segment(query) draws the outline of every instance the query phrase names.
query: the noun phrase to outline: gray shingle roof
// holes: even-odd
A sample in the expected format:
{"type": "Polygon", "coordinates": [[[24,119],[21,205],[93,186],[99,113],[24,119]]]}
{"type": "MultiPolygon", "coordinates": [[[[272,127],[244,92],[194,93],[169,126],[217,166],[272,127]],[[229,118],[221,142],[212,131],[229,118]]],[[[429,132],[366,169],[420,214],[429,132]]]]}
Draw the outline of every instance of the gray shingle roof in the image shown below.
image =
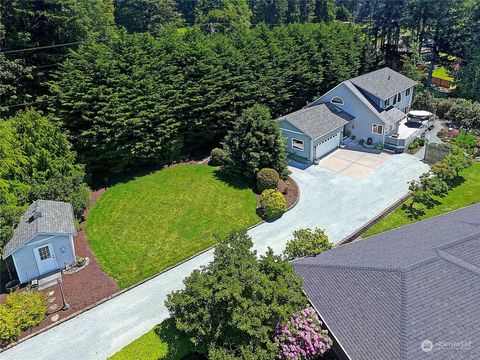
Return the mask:
{"type": "Polygon", "coordinates": [[[468,207],[329,250],[315,257],[298,259],[293,262],[296,272],[302,277],[304,290],[336,338],[352,359],[402,359],[480,359],[480,348],[476,343],[480,330],[480,203],[468,207]],[[440,342],[453,342],[472,341],[472,346],[461,349],[443,346],[440,342]],[[424,352],[421,348],[422,340],[430,340],[435,344],[432,352],[424,352]]]}
{"type": "Polygon", "coordinates": [[[402,111],[395,107],[391,107],[391,108],[385,110],[379,113],[381,117],[385,124],[389,125],[394,123],[406,117],[406,114],[402,111]]]}
{"type": "Polygon", "coordinates": [[[12,254],[12,253],[38,234],[69,234],[76,235],[75,220],[73,212],[73,208],[70,203],[46,200],[38,200],[29,206],[27,210],[22,216],[15,230],[12,239],[5,245],[2,257],[5,259],[12,254]],[[35,218],[34,214],[41,214],[41,216],[35,218]]]}
{"type": "Polygon", "coordinates": [[[392,96],[408,88],[413,87],[416,83],[415,81],[387,67],[365,74],[361,75],[350,80],[354,85],[362,89],[383,100],[392,96]]]}
{"type": "Polygon", "coordinates": [[[316,139],[330,132],[343,126],[353,119],[355,118],[334,105],[328,103],[307,107],[281,117],[277,120],[286,120],[304,133],[312,139],[316,139]]]}

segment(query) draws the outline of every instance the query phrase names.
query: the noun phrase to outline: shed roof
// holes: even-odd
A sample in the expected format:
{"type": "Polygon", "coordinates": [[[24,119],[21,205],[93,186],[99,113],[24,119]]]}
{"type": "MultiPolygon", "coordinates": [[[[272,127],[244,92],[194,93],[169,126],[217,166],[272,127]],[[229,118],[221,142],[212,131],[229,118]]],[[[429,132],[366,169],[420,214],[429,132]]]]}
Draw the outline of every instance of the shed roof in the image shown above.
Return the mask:
{"type": "Polygon", "coordinates": [[[416,83],[415,81],[387,67],[367,73],[351,79],[350,80],[354,85],[383,100],[409,88],[413,87],[416,83]]]}
{"type": "Polygon", "coordinates": [[[35,236],[39,234],[69,234],[76,235],[75,221],[72,204],[66,202],[43,200],[38,200],[29,206],[26,212],[22,215],[11,239],[4,247],[2,257],[5,259],[35,236]]]}
{"type": "Polygon", "coordinates": [[[441,359],[480,358],[480,348],[474,347],[461,349],[449,348],[435,348],[430,352],[424,352],[420,346],[425,339],[434,343],[462,341],[474,341],[480,334],[480,249],[480,203],[468,207],[332,249],[317,256],[292,261],[296,271],[302,278],[305,291],[331,331],[350,357],[354,359],[441,359]]]}
{"type": "Polygon", "coordinates": [[[317,105],[308,107],[307,107],[281,117],[277,120],[286,120],[304,133],[312,139],[316,139],[333,131],[343,126],[353,119],[354,117],[333,104],[327,103],[317,105]]]}

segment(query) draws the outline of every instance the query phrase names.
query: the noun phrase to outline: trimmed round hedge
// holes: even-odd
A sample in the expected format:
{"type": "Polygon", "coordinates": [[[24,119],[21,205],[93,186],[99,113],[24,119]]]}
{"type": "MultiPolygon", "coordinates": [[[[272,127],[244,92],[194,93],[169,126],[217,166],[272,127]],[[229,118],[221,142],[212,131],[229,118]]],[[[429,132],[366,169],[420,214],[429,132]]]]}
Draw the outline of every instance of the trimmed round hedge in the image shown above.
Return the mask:
{"type": "Polygon", "coordinates": [[[210,155],[209,165],[214,166],[220,166],[225,164],[226,155],[223,149],[219,148],[213,148],[210,155]]]}
{"type": "Polygon", "coordinates": [[[286,210],[286,201],[283,195],[279,191],[272,189],[267,189],[262,192],[260,202],[266,220],[272,220],[281,217],[286,210]]]}
{"type": "Polygon", "coordinates": [[[257,188],[260,194],[261,193],[267,189],[277,189],[279,181],[280,181],[280,177],[278,173],[275,169],[269,168],[262,168],[257,174],[257,188]]]}

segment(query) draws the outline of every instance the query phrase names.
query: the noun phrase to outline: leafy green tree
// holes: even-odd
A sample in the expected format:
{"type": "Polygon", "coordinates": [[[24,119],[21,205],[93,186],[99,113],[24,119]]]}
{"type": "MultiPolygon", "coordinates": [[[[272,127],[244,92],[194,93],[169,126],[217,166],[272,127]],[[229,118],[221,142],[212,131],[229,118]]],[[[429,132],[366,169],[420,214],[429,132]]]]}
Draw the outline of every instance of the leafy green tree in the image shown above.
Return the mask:
{"type": "Polygon", "coordinates": [[[438,162],[431,167],[431,172],[439,179],[446,182],[447,183],[451,182],[455,177],[456,176],[454,167],[452,167],[450,162],[438,162]]]}
{"type": "Polygon", "coordinates": [[[273,168],[284,178],[288,173],[285,146],[278,123],[272,120],[269,110],[265,106],[259,105],[255,105],[245,110],[235,124],[233,130],[228,133],[225,138],[223,143],[227,158],[226,169],[230,172],[239,174],[249,179],[254,179],[261,168],[273,168]]]}
{"type": "Polygon", "coordinates": [[[179,330],[187,334],[198,352],[207,355],[210,349],[215,353],[214,359],[234,359],[242,354],[250,353],[250,357],[240,357],[254,359],[252,349],[262,355],[258,359],[270,359],[275,357],[277,350],[273,340],[276,325],[286,320],[307,303],[302,293],[300,279],[294,272],[291,264],[269,251],[258,259],[256,252],[251,250],[252,241],[244,231],[231,235],[220,241],[215,250],[214,259],[211,263],[200,270],[196,270],[184,280],[185,289],[174,292],[167,297],[166,305],[179,330]]]}
{"type": "Polygon", "coordinates": [[[181,21],[180,14],[177,10],[175,0],[115,0],[115,21],[118,26],[123,26],[130,32],[149,32],[154,31],[161,25],[172,24],[176,24],[181,21]]]}
{"type": "Polygon", "coordinates": [[[447,112],[445,117],[449,120],[459,125],[469,128],[480,128],[480,103],[464,99],[458,98],[453,104],[447,112]]]}
{"type": "Polygon", "coordinates": [[[472,159],[468,156],[463,153],[460,153],[456,155],[449,154],[451,155],[447,155],[443,161],[445,163],[451,168],[455,171],[456,178],[457,176],[458,178],[460,172],[465,169],[471,166],[472,164],[472,159]]]}
{"type": "Polygon", "coordinates": [[[289,260],[307,256],[315,256],[326,250],[330,249],[334,245],[329,240],[323,229],[316,228],[312,231],[311,229],[305,228],[304,229],[300,229],[293,232],[293,239],[288,241],[283,254],[289,260]]]}
{"type": "Polygon", "coordinates": [[[412,108],[418,110],[423,110],[428,111],[432,113],[436,113],[437,103],[436,99],[433,96],[430,91],[421,91],[423,92],[418,92],[415,96],[413,101],[412,108]]]}
{"type": "Polygon", "coordinates": [[[445,181],[441,179],[436,176],[432,176],[431,172],[428,172],[420,176],[420,181],[421,186],[424,190],[428,189],[432,194],[436,196],[443,197],[450,191],[450,187],[445,181]]]}
{"type": "Polygon", "coordinates": [[[411,211],[415,209],[415,204],[421,204],[427,207],[431,206],[434,202],[433,195],[432,191],[429,189],[424,187],[424,185],[416,181],[411,181],[409,184],[409,190],[411,193],[411,201],[409,206],[411,211]]]}
{"type": "Polygon", "coordinates": [[[480,51],[476,51],[478,52],[469,59],[467,64],[460,69],[458,75],[456,83],[459,89],[460,95],[465,98],[480,102],[480,51]]]}
{"type": "Polygon", "coordinates": [[[70,150],[71,146],[63,132],[47,118],[40,113],[32,110],[20,113],[10,119],[0,121],[0,245],[0,249],[12,235],[13,226],[18,221],[18,217],[27,205],[38,199],[57,200],[72,202],[76,216],[80,216],[88,204],[89,191],[84,181],[85,174],[82,166],[75,163],[75,154],[70,150]]]}
{"type": "Polygon", "coordinates": [[[222,0],[218,1],[206,0],[198,0],[196,11],[196,24],[201,25],[204,31],[218,32],[228,32],[242,30],[242,31],[246,30],[250,27],[252,14],[250,9],[246,0],[222,0]]]}

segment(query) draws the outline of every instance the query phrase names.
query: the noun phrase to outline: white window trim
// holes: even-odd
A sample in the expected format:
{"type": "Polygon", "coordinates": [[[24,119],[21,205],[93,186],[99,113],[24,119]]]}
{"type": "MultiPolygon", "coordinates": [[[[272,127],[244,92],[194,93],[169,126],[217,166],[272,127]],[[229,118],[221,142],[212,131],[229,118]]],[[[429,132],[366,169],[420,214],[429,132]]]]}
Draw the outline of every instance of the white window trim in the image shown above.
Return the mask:
{"type": "Polygon", "coordinates": [[[331,100],[330,99],[330,103],[337,105],[344,105],[344,101],[343,98],[342,98],[339,96],[333,96],[331,100]],[[341,103],[333,102],[333,98],[334,99],[337,98],[341,100],[341,103]]]}
{"type": "Polygon", "coordinates": [[[372,124],[372,134],[381,135],[383,135],[384,131],[384,125],[380,124],[372,124]],[[381,132],[375,132],[374,129],[375,126],[380,126],[382,128],[381,132]]]}
{"type": "Polygon", "coordinates": [[[410,94],[411,90],[409,87],[407,90],[406,88],[405,95],[407,98],[410,94]]]}
{"type": "Polygon", "coordinates": [[[291,143],[292,149],[293,149],[301,151],[304,151],[304,141],[299,139],[293,138],[291,139],[291,143]],[[294,141],[300,142],[302,144],[301,147],[302,148],[299,148],[294,145],[294,141]]]}
{"type": "Polygon", "coordinates": [[[390,106],[390,98],[388,98],[384,100],[384,108],[388,108],[386,107],[390,106]]]}

